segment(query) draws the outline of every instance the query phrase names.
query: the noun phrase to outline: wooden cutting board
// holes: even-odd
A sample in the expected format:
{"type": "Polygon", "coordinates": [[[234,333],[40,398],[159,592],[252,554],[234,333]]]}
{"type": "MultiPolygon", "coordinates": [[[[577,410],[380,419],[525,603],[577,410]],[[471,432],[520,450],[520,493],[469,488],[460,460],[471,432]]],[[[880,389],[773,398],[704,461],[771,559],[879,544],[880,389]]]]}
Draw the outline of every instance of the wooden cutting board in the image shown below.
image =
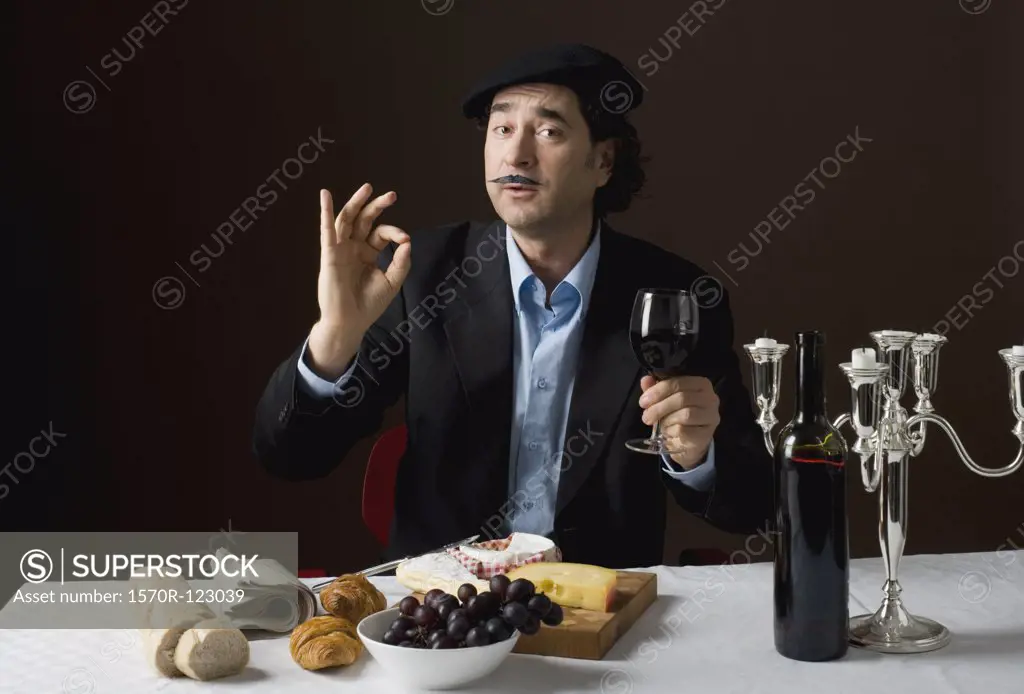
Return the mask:
{"type": "Polygon", "coordinates": [[[617,593],[611,613],[605,613],[575,608],[564,608],[564,620],[558,627],[542,626],[538,633],[530,636],[521,635],[513,652],[521,653],[596,660],[601,660],[623,634],[627,632],[657,597],[657,574],[642,572],[619,571],[616,586],[617,593]]]}
{"type": "MultiPolygon", "coordinates": [[[[521,635],[513,652],[518,653],[582,659],[601,660],[623,634],[627,632],[657,597],[657,577],[655,573],[626,571],[618,571],[616,590],[617,594],[611,612],[607,613],[565,607],[563,623],[556,627],[542,625],[540,631],[533,635],[521,635]]],[[[422,601],[422,594],[413,594],[422,601]]]]}

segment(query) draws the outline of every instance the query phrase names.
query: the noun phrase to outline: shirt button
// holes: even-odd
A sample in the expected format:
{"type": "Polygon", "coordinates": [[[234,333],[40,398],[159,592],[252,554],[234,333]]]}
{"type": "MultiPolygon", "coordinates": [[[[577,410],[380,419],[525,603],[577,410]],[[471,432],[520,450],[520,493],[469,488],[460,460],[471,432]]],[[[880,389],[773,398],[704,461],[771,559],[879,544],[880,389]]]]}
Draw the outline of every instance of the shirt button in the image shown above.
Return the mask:
{"type": "Polygon", "coordinates": [[[533,441],[528,444],[528,448],[531,450],[537,450],[539,446],[539,444],[535,441],[533,441]]]}
{"type": "Polygon", "coordinates": [[[546,388],[547,382],[545,378],[541,377],[538,381],[537,383],[538,387],[542,389],[546,388]]]}

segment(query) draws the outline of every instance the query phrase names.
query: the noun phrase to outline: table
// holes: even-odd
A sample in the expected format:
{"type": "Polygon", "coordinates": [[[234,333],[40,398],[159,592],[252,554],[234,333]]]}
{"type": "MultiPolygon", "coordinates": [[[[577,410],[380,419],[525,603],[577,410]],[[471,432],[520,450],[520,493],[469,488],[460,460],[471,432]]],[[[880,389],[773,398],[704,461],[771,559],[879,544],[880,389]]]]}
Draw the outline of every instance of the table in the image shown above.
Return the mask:
{"type": "MultiPolygon", "coordinates": [[[[772,637],[772,576],[770,563],[699,567],[649,567],[658,574],[659,598],[601,662],[512,654],[490,679],[464,692],[584,692],[588,694],[635,694],[668,692],[864,694],[870,692],[1019,694],[1024,691],[1024,551],[1003,550],[983,553],[905,556],[900,573],[907,609],[942,622],[954,632],[952,645],[929,654],[885,655],[852,648],[846,659],[827,663],[804,663],[787,660],[775,653],[772,637]]],[[[287,635],[252,639],[250,666],[239,676],[212,682],[160,678],[143,663],[137,631],[0,630],[0,692],[23,694],[99,694],[245,692],[261,693],[356,692],[363,694],[400,691],[367,652],[351,667],[318,673],[303,671],[290,659],[287,635]]],[[[882,560],[858,559],[851,562],[851,615],[874,610],[880,602],[884,574],[882,560]]],[[[373,581],[392,602],[406,594],[392,577],[373,577],[373,581]]]]}

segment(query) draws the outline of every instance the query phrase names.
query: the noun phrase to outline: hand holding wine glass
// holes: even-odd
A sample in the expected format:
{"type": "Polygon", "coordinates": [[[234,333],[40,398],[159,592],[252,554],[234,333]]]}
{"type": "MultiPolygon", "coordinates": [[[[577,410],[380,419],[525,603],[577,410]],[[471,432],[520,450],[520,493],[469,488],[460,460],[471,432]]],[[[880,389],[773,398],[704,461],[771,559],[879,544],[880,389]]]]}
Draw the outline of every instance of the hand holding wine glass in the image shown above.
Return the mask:
{"type": "Polygon", "coordinates": [[[632,450],[655,455],[666,453],[686,469],[696,466],[707,452],[720,419],[718,410],[719,400],[710,381],[702,377],[686,375],[686,361],[696,347],[699,333],[699,309],[696,298],[688,291],[672,289],[641,289],[637,294],[632,311],[630,333],[634,352],[648,373],[641,381],[643,393],[639,404],[645,409],[644,422],[653,426],[651,438],[629,440],[626,446],[632,450]]]}
{"type": "Polygon", "coordinates": [[[666,452],[670,454],[673,460],[687,470],[697,466],[707,453],[720,420],[719,409],[720,401],[709,378],[694,376],[680,376],[659,381],[647,374],[641,379],[641,387],[644,392],[639,404],[645,409],[643,417],[645,423],[654,424],[665,442],[666,452]]]}

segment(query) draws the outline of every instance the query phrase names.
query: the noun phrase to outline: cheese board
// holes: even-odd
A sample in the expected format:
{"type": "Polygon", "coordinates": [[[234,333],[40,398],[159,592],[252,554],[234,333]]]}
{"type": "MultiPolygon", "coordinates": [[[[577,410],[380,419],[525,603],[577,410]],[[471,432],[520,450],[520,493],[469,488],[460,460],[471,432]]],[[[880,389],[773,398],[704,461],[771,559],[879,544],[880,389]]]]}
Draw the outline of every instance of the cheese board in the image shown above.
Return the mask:
{"type": "MultiPolygon", "coordinates": [[[[517,653],[594,660],[601,660],[615,644],[635,623],[657,597],[657,575],[649,572],[635,571],[616,571],[615,594],[608,612],[570,607],[563,607],[564,617],[562,623],[557,626],[542,625],[537,634],[520,637],[513,651],[517,653]]],[[[425,596],[419,592],[410,592],[413,596],[422,602],[425,596]]]]}

